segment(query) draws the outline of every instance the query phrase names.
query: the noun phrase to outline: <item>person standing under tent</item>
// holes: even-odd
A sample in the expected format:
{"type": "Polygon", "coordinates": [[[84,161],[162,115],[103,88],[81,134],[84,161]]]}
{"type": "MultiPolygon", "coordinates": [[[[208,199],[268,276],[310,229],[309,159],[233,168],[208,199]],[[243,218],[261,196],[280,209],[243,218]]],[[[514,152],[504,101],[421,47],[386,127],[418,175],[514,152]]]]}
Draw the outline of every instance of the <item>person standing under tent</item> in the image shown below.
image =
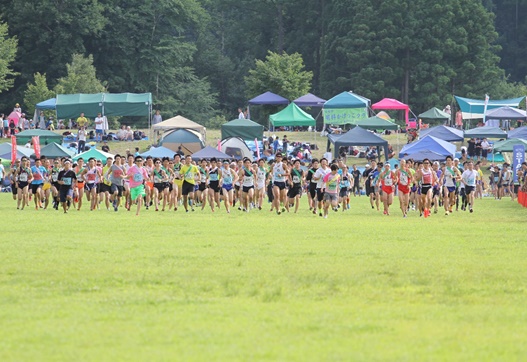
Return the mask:
{"type": "Polygon", "coordinates": [[[100,112],[94,120],[95,126],[95,141],[97,142],[101,142],[103,133],[104,121],[100,112]]]}
{"type": "Polygon", "coordinates": [[[79,130],[84,127],[85,129],[88,125],[88,120],[84,115],[84,113],[80,113],[80,116],[76,119],[77,126],[79,130]]]}

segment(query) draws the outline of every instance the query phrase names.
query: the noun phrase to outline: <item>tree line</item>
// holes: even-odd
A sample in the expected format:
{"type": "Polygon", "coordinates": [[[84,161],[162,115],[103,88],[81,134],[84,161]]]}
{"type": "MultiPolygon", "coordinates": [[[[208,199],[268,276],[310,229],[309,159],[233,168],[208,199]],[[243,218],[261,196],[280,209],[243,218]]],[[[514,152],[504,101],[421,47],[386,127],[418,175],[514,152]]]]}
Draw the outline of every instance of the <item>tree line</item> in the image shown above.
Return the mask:
{"type": "Polygon", "coordinates": [[[248,99],[269,90],[292,99],[310,92],[327,99],[343,91],[351,90],[375,101],[385,97],[395,98],[407,103],[418,112],[452,103],[453,94],[481,99],[488,93],[493,99],[526,95],[525,78],[527,59],[524,55],[527,22],[522,20],[527,13],[527,0],[411,0],[159,0],[5,0],[0,5],[0,108],[7,111],[17,102],[30,103],[57,92],[152,92],[155,106],[165,117],[181,114],[202,124],[214,125],[236,117],[236,108],[245,106],[248,99]]]}

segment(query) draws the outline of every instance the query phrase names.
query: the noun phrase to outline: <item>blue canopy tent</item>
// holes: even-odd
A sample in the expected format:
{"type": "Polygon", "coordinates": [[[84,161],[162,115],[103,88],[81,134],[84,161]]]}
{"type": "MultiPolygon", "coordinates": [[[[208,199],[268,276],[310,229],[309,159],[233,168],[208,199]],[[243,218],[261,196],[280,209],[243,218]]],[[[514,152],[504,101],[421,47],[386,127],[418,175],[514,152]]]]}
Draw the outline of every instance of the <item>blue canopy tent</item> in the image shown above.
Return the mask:
{"type": "Polygon", "coordinates": [[[456,142],[464,140],[464,136],[463,131],[447,126],[442,125],[426,129],[420,130],[420,137],[423,137],[427,135],[433,136],[439,139],[450,142],[456,142]]]}
{"type": "Polygon", "coordinates": [[[508,137],[506,138],[516,138],[527,139],[527,126],[521,126],[523,127],[515,128],[515,129],[508,132],[508,137]]]}
{"type": "Polygon", "coordinates": [[[167,157],[172,158],[176,152],[166,147],[161,146],[159,147],[152,147],[147,151],[141,154],[142,157],[146,157],[150,156],[154,158],[160,158],[167,157]]]}
{"type": "Polygon", "coordinates": [[[414,161],[421,162],[425,159],[427,159],[431,161],[443,161],[448,157],[437,152],[426,150],[422,150],[411,154],[408,154],[401,159],[407,160],[411,159],[414,161]]]}
{"type": "MultiPolygon", "coordinates": [[[[389,150],[388,149],[388,142],[375,134],[368,131],[358,126],[341,135],[333,134],[328,135],[328,150],[330,142],[334,144],[334,153],[335,157],[338,157],[338,151],[340,147],[357,146],[376,146],[379,150],[379,146],[383,148],[386,161],[388,161],[389,150]]],[[[380,160],[380,152],[378,152],[379,158],[380,160]]]]}
{"type": "Polygon", "coordinates": [[[409,144],[405,145],[401,150],[399,154],[399,158],[414,154],[420,151],[432,151],[437,153],[446,157],[447,155],[454,156],[456,151],[456,146],[449,142],[440,139],[433,136],[428,135],[423,138],[419,140],[409,144]]]}
{"type": "Polygon", "coordinates": [[[355,124],[357,121],[368,118],[368,108],[371,100],[350,92],[342,92],[324,103],[323,110],[324,124],[332,124],[336,125],[351,124],[355,124]]]}
{"type": "Polygon", "coordinates": [[[501,129],[497,127],[491,127],[486,126],[482,127],[478,127],[468,130],[464,132],[464,138],[495,138],[502,139],[500,138],[506,139],[508,136],[506,132],[501,129]]]}
{"type": "Polygon", "coordinates": [[[229,155],[215,148],[210,146],[207,146],[196,153],[192,154],[192,159],[196,161],[203,159],[205,159],[209,160],[212,158],[216,158],[218,161],[227,159],[231,159],[233,158],[229,155]]]}
{"type": "Polygon", "coordinates": [[[36,105],[36,109],[41,110],[55,110],[56,108],[56,98],[50,98],[50,99],[43,101],[37,104],[36,105]]]}
{"type": "Polygon", "coordinates": [[[493,109],[487,111],[485,115],[486,125],[489,126],[500,127],[500,121],[503,121],[503,128],[508,129],[511,127],[509,122],[514,120],[519,121],[527,121],[527,115],[526,111],[506,106],[493,109]]]}
{"type": "Polygon", "coordinates": [[[310,93],[307,93],[307,94],[298,98],[293,101],[297,106],[302,107],[323,107],[326,102],[327,101],[314,95],[310,93]]]}
{"type": "Polygon", "coordinates": [[[289,104],[289,100],[281,96],[268,91],[258,96],[251,99],[248,103],[251,105],[251,104],[256,105],[284,105],[289,104]]]}

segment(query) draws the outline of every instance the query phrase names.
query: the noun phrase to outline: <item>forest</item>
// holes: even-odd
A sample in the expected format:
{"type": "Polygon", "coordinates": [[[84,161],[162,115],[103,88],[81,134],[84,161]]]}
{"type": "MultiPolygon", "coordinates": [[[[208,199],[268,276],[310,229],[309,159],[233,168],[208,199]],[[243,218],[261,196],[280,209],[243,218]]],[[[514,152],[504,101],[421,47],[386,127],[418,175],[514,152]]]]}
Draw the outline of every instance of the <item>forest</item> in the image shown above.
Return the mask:
{"type": "Polygon", "coordinates": [[[67,0],[4,0],[0,5],[0,109],[6,113],[19,101],[30,113],[33,104],[57,93],[126,92],[152,92],[155,109],[159,109],[164,117],[181,114],[200,123],[211,126],[237,117],[237,107],[245,107],[248,99],[269,90],[292,100],[308,92],[327,99],[343,91],[351,90],[376,102],[385,97],[395,98],[409,104],[416,114],[433,106],[440,107],[453,102],[453,95],[483,99],[486,93],[495,99],[526,95],[527,49],[527,0],[391,0],[67,0]]]}

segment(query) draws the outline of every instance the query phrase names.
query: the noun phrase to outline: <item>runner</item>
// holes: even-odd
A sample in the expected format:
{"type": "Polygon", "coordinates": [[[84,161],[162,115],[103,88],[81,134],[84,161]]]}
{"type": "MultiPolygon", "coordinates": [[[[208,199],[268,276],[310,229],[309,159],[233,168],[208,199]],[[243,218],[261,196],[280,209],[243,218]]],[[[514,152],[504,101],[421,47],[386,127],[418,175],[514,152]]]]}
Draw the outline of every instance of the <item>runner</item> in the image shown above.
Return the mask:
{"type": "Polygon", "coordinates": [[[86,172],[86,168],[84,166],[84,161],[82,157],[77,160],[77,164],[74,168],[74,172],[76,173],[76,186],[74,189],[74,205],[76,199],[78,203],[77,210],[80,211],[84,194],[85,182],[84,176],[86,172]]]}
{"type": "Polygon", "coordinates": [[[309,182],[308,189],[308,194],[309,210],[312,210],[313,214],[316,214],[317,199],[316,198],[317,185],[317,181],[313,179],[313,175],[318,171],[319,165],[318,159],[314,158],[316,159],[312,159],[311,164],[312,167],[307,171],[306,178],[306,182],[309,182]]]}
{"type": "MultiPolygon", "coordinates": [[[[339,196],[339,201],[342,205],[342,211],[344,212],[350,208],[350,203],[349,205],[350,200],[349,196],[350,190],[354,190],[354,186],[351,182],[355,182],[355,177],[350,174],[346,165],[343,165],[339,171],[341,171],[340,187],[339,196]]],[[[359,175],[360,179],[360,171],[357,170],[359,175]]],[[[339,206],[340,208],[340,203],[339,206]]]]}
{"type": "Polygon", "coordinates": [[[282,154],[278,152],[275,156],[276,163],[273,166],[273,205],[278,215],[279,215],[287,209],[289,213],[289,206],[286,197],[287,193],[286,186],[286,179],[289,175],[288,166],[282,162],[282,154]],[[280,210],[281,204],[282,202],[282,210],[280,210]]]}
{"type": "Polygon", "coordinates": [[[51,173],[52,167],[49,159],[42,155],[41,160],[42,164],[46,171],[47,176],[44,182],[42,189],[43,198],[44,202],[44,210],[46,210],[49,204],[49,200],[50,200],[52,184],[51,173]]]}
{"type": "Polygon", "coordinates": [[[118,153],[115,157],[115,161],[110,168],[106,171],[105,176],[110,182],[110,200],[115,212],[117,212],[120,205],[120,200],[123,195],[124,191],[124,179],[126,178],[126,174],[124,168],[121,163],[122,163],[122,158],[118,153]]]}
{"type": "Polygon", "coordinates": [[[420,199],[420,216],[424,215],[426,219],[430,214],[430,209],[432,194],[432,189],[433,185],[437,183],[437,176],[435,172],[430,168],[430,159],[423,159],[423,168],[416,171],[415,177],[417,181],[421,181],[420,192],[421,192],[420,199]]]}
{"type": "Polygon", "coordinates": [[[180,171],[181,176],[182,174],[183,180],[182,187],[181,187],[183,199],[183,206],[188,214],[188,206],[190,206],[192,211],[194,211],[194,209],[192,201],[194,197],[194,188],[196,184],[196,180],[199,180],[200,174],[198,167],[192,163],[192,158],[190,154],[185,157],[185,164],[181,166],[180,171]]]}
{"type": "Polygon", "coordinates": [[[72,201],[73,191],[73,187],[75,184],[76,178],[76,174],[71,168],[71,160],[64,160],[64,169],[60,171],[58,175],[57,182],[60,186],[60,201],[63,207],[64,213],[67,213],[69,208],[72,201]]]}
{"type": "Polygon", "coordinates": [[[143,166],[143,158],[140,156],[136,156],[134,160],[135,165],[129,168],[127,172],[127,177],[129,181],[130,189],[131,201],[137,204],[136,216],[138,216],[143,202],[143,198],[146,194],[144,184],[145,180],[147,180],[149,176],[146,170],[143,166]]]}
{"type": "Polygon", "coordinates": [[[439,166],[440,166],[439,162],[435,161],[432,165],[432,170],[436,173],[437,179],[438,180],[436,184],[434,184],[432,191],[432,205],[434,208],[434,214],[438,213],[438,209],[440,201],[440,197],[442,188],[441,182],[442,178],[442,171],[439,166]]]}
{"type": "Polygon", "coordinates": [[[229,166],[229,161],[224,159],[223,163],[223,167],[219,171],[220,178],[220,183],[219,185],[222,189],[224,202],[227,213],[230,213],[230,209],[234,196],[233,184],[237,180],[238,176],[237,173],[232,170],[229,166]]]}
{"type": "Polygon", "coordinates": [[[220,192],[219,169],[217,165],[217,158],[210,158],[210,166],[207,170],[207,177],[209,190],[208,191],[209,203],[212,212],[215,212],[215,204],[220,210],[220,192]]]}
{"type": "Polygon", "coordinates": [[[44,198],[43,194],[42,189],[44,182],[47,178],[48,173],[44,166],[42,166],[40,158],[35,158],[35,165],[31,167],[31,171],[33,175],[33,178],[30,183],[31,187],[31,192],[34,196],[35,209],[38,210],[43,207],[42,202],[43,198],[44,198]]]}
{"type": "Polygon", "coordinates": [[[335,164],[331,164],[329,172],[324,175],[323,179],[324,201],[324,218],[328,218],[329,209],[330,204],[334,212],[338,211],[338,199],[339,191],[340,177],[338,173],[338,166],[335,164]]]}
{"type": "MultiPolygon", "coordinates": [[[[58,177],[61,170],[61,168],[60,163],[58,159],[53,160],[53,165],[50,171],[49,171],[51,179],[51,190],[53,198],[53,207],[56,211],[57,210],[60,203],[59,193],[60,187],[61,186],[58,182],[58,177]]],[[[70,170],[71,168],[71,161],[70,163],[70,170]]]]}
{"type": "Polygon", "coordinates": [[[21,165],[16,174],[15,179],[18,180],[16,184],[17,192],[17,209],[24,210],[25,205],[29,206],[29,184],[33,179],[33,175],[30,166],[30,162],[28,158],[22,157],[21,161],[21,165]]]}
{"type": "Polygon", "coordinates": [[[255,175],[251,167],[251,161],[247,158],[243,159],[243,164],[239,171],[238,177],[241,181],[242,185],[242,191],[240,203],[244,212],[249,212],[250,208],[252,208],[252,204],[254,199],[254,195],[255,175]]]}
{"type": "Polygon", "coordinates": [[[90,211],[95,210],[98,206],[98,202],[97,191],[98,185],[101,179],[100,169],[101,168],[97,167],[95,158],[91,157],[88,161],[88,166],[83,175],[84,179],[86,180],[87,198],[90,203],[90,211]]]}
{"type": "MultiPolygon", "coordinates": [[[[322,158],[320,161],[320,166],[315,173],[311,179],[317,182],[316,189],[316,199],[318,202],[317,206],[319,211],[319,216],[323,217],[322,210],[324,198],[324,178],[327,174],[331,172],[331,169],[327,166],[328,162],[326,158],[322,158]]],[[[316,214],[316,212],[313,213],[316,214]]]]}
{"type": "Polygon", "coordinates": [[[155,207],[155,211],[159,211],[159,206],[160,200],[162,197],[163,201],[162,211],[164,211],[168,200],[167,196],[168,194],[168,189],[167,184],[169,180],[168,174],[164,170],[161,165],[161,160],[158,158],[153,159],[154,167],[150,174],[153,185],[153,189],[154,193],[153,198],[153,202],[155,207]]]}
{"type": "Polygon", "coordinates": [[[198,187],[198,191],[196,193],[196,199],[201,205],[201,210],[204,210],[207,201],[208,187],[208,168],[207,161],[203,158],[200,162],[199,170],[200,174],[200,178],[198,187]]]}
{"type": "Polygon", "coordinates": [[[111,182],[108,177],[109,170],[110,170],[113,164],[113,158],[108,156],[106,164],[102,167],[101,174],[105,176],[102,177],[102,181],[99,185],[99,195],[100,199],[99,202],[102,202],[104,196],[105,205],[107,210],[110,211],[110,202],[111,186],[111,182]]]}
{"type": "Polygon", "coordinates": [[[374,176],[375,170],[376,172],[377,166],[376,161],[372,161],[371,166],[367,164],[364,172],[363,173],[363,177],[365,180],[364,184],[365,186],[365,192],[367,197],[369,197],[370,201],[371,208],[373,209],[375,208],[374,204],[376,201],[378,206],[378,200],[375,199],[375,192],[373,184],[374,176]]]}
{"type": "Polygon", "coordinates": [[[173,174],[173,188],[172,197],[173,203],[174,211],[177,211],[178,206],[180,203],[182,192],[183,178],[181,174],[181,168],[183,165],[181,162],[181,155],[177,153],[174,155],[172,168],[173,174]]]}
{"type": "Polygon", "coordinates": [[[256,172],[256,193],[255,197],[257,201],[257,206],[259,210],[262,210],[263,205],[263,201],[266,190],[267,172],[268,171],[265,165],[265,160],[263,159],[258,160],[258,164],[256,172]]]}
{"type": "Polygon", "coordinates": [[[304,178],[304,172],[300,169],[301,164],[300,160],[296,159],[293,163],[293,167],[289,176],[289,182],[291,186],[288,192],[288,197],[289,199],[288,204],[295,206],[295,213],[297,213],[302,192],[302,186],[304,178]]]}
{"type": "Polygon", "coordinates": [[[502,169],[500,173],[500,177],[498,182],[499,196],[500,194],[499,199],[503,198],[505,196],[510,196],[512,188],[512,180],[513,182],[512,171],[508,168],[510,164],[504,163],[502,167],[502,169]]]}
{"type": "Polygon", "coordinates": [[[9,179],[11,184],[12,194],[13,200],[16,201],[17,199],[18,190],[17,188],[18,178],[17,173],[20,168],[21,162],[19,159],[16,159],[14,163],[11,167],[9,174],[9,179]]]}
{"type": "Polygon", "coordinates": [[[353,169],[351,173],[353,178],[353,183],[352,192],[354,196],[354,197],[359,196],[360,198],[361,194],[361,190],[360,183],[361,173],[358,169],[356,164],[352,165],[353,169]]]}
{"type": "Polygon", "coordinates": [[[453,160],[451,156],[446,156],[446,163],[442,173],[442,180],[441,184],[443,185],[443,203],[445,211],[446,216],[453,212],[453,207],[456,202],[456,182],[458,178],[460,178],[461,174],[457,168],[458,167],[453,166],[453,160]]]}
{"type": "Polygon", "coordinates": [[[473,213],[474,199],[474,193],[476,185],[477,175],[477,171],[474,170],[474,166],[472,161],[468,161],[467,166],[467,170],[464,171],[461,177],[461,181],[465,186],[465,194],[467,198],[470,213],[473,213]]]}
{"type": "Polygon", "coordinates": [[[397,182],[397,178],[395,173],[390,168],[390,164],[387,162],[384,166],[384,168],[379,175],[378,180],[378,185],[382,190],[382,196],[384,209],[383,212],[384,215],[389,215],[389,208],[393,201],[393,197],[395,185],[397,182]]]}
{"type": "Polygon", "coordinates": [[[410,185],[412,184],[413,178],[411,173],[409,170],[405,160],[401,160],[399,169],[396,177],[397,181],[398,195],[401,210],[404,218],[406,219],[409,208],[410,185]]]}

